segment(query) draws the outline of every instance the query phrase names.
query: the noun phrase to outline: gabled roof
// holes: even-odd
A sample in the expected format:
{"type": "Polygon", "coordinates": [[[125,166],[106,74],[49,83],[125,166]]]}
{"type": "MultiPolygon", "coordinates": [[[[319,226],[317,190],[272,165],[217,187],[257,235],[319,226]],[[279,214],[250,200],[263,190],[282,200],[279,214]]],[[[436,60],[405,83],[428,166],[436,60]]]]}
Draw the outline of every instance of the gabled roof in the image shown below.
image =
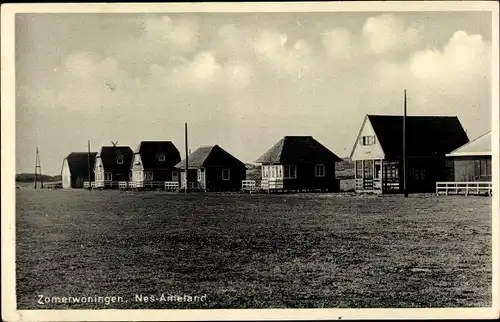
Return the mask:
{"type": "Polygon", "coordinates": [[[141,161],[144,169],[151,169],[149,170],[158,169],[172,168],[181,161],[180,152],[171,141],[142,141],[139,145],[135,152],[141,156],[141,161]],[[158,158],[159,153],[165,155],[164,161],[160,161],[158,158]]]}
{"type": "Polygon", "coordinates": [[[101,158],[104,169],[110,171],[122,171],[129,170],[131,165],[133,154],[134,154],[131,148],[127,146],[103,146],[100,151],[95,158],[101,158]],[[118,164],[116,159],[120,156],[124,157],[123,158],[123,164],[118,164]]]}
{"type": "MultiPolygon", "coordinates": [[[[212,146],[204,146],[200,147],[188,156],[188,168],[213,167],[227,167],[231,168],[238,167],[246,168],[244,163],[239,160],[217,145],[212,146]]],[[[186,160],[184,159],[175,166],[177,168],[186,169],[186,160]]]]}
{"type": "MultiPolygon", "coordinates": [[[[89,167],[88,166],[89,162],[88,158],[89,154],[88,152],[71,152],[65,159],[67,162],[68,166],[71,176],[76,177],[82,177],[86,180],[88,180],[88,171],[89,167]]],[[[94,173],[93,168],[94,168],[95,158],[98,152],[90,152],[91,180],[93,180],[94,173]]]]}
{"type": "Polygon", "coordinates": [[[491,141],[491,131],[489,131],[462,146],[446,155],[451,157],[458,156],[476,156],[487,155],[492,156],[491,141]]]}
{"type": "MultiPolygon", "coordinates": [[[[410,157],[443,156],[448,153],[470,141],[457,116],[407,116],[406,121],[406,139],[407,155],[410,157]]],[[[403,126],[403,116],[399,115],[367,115],[365,120],[369,120],[374,130],[380,145],[384,152],[386,159],[401,158],[402,154],[403,138],[402,134],[403,126]]],[[[358,135],[353,152],[360,139],[358,135]]]]}
{"type": "Polygon", "coordinates": [[[335,154],[325,147],[311,136],[286,136],[279,141],[255,162],[265,164],[269,164],[273,163],[278,164],[289,164],[312,163],[326,163],[341,162],[342,160],[335,154]]]}

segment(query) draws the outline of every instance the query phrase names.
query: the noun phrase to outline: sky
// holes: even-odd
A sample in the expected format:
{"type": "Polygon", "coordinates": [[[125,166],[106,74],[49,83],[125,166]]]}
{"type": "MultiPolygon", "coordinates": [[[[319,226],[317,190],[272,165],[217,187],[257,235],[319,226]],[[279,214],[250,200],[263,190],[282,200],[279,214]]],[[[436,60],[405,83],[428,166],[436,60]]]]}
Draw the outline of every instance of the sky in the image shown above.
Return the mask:
{"type": "Polygon", "coordinates": [[[15,30],[16,48],[16,172],[34,172],[35,150],[38,145],[43,174],[60,175],[63,159],[71,152],[87,151],[88,139],[94,152],[114,141],[135,149],[141,140],[171,140],[184,156],[184,122],[188,123],[189,148],[193,150],[200,146],[218,144],[243,162],[253,162],[285,135],[310,135],[341,157],[349,156],[365,114],[401,114],[403,109],[403,90],[408,90],[408,115],[457,115],[471,140],[491,129],[491,54],[491,12],[321,12],[291,13],[253,13],[47,14],[17,14],[15,30]]]}

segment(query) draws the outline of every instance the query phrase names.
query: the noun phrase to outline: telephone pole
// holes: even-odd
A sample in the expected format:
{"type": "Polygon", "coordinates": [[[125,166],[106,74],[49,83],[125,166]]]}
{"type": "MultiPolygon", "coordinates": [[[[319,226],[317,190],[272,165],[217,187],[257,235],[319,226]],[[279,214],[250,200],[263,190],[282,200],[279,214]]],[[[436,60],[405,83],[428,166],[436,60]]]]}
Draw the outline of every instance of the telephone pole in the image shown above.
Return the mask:
{"type": "Polygon", "coordinates": [[[185,124],[185,149],[186,159],[185,157],[186,162],[185,166],[186,172],[185,189],[185,193],[189,192],[188,191],[188,167],[189,169],[188,162],[189,153],[188,146],[188,134],[187,121],[185,124]]]}
{"type": "Polygon", "coordinates": [[[406,134],[407,128],[406,128],[407,106],[407,99],[406,88],[404,91],[404,103],[403,124],[403,187],[404,197],[406,198],[408,197],[407,182],[407,162],[406,143],[406,138],[407,132],[406,134]]]}

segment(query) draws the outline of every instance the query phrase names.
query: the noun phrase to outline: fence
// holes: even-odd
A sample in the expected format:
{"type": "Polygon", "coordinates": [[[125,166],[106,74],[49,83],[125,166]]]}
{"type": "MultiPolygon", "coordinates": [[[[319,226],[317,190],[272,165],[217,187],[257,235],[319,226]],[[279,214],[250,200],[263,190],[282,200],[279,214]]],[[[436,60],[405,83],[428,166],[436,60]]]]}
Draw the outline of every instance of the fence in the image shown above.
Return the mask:
{"type": "Polygon", "coordinates": [[[443,194],[446,195],[452,194],[459,195],[492,195],[492,182],[436,182],[436,194],[439,195],[443,194]]]}
{"type": "MultiPolygon", "coordinates": [[[[88,181],[84,181],[83,184],[83,188],[88,189],[89,187],[89,183],[88,181]]],[[[95,188],[96,186],[96,182],[91,182],[90,185],[91,188],[95,188]]]]}
{"type": "Polygon", "coordinates": [[[271,179],[266,179],[262,180],[261,184],[261,188],[264,190],[276,190],[283,189],[284,185],[283,184],[283,179],[273,178],[269,178],[271,179]]]}
{"type": "Polygon", "coordinates": [[[247,192],[245,191],[252,192],[257,190],[256,180],[243,180],[242,183],[242,191],[247,192]]]}
{"type": "Polygon", "coordinates": [[[167,191],[175,191],[179,189],[179,184],[180,183],[171,181],[172,182],[165,182],[164,185],[164,189],[167,191]]]}

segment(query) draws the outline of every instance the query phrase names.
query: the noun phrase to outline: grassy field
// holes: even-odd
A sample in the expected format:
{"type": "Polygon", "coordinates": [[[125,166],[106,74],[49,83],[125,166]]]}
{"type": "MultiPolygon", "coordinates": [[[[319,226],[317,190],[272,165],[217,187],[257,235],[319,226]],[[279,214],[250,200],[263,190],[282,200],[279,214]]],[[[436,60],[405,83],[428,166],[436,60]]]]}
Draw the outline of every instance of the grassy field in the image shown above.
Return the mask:
{"type": "Polygon", "coordinates": [[[356,196],[344,194],[251,195],[173,194],[157,192],[77,191],[20,189],[17,193],[17,300],[19,309],[78,308],[271,308],[462,307],[491,306],[491,199],[482,197],[437,197],[430,195],[411,196],[407,199],[397,196],[356,196]],[[123,296],[126,302],[107,305],[102,303],[82,304],[37,304],[38,295],[53,296],[123,296]],[[162,295],[208,295],[205,302],[135,302],[135,294],[162,295]]]}

